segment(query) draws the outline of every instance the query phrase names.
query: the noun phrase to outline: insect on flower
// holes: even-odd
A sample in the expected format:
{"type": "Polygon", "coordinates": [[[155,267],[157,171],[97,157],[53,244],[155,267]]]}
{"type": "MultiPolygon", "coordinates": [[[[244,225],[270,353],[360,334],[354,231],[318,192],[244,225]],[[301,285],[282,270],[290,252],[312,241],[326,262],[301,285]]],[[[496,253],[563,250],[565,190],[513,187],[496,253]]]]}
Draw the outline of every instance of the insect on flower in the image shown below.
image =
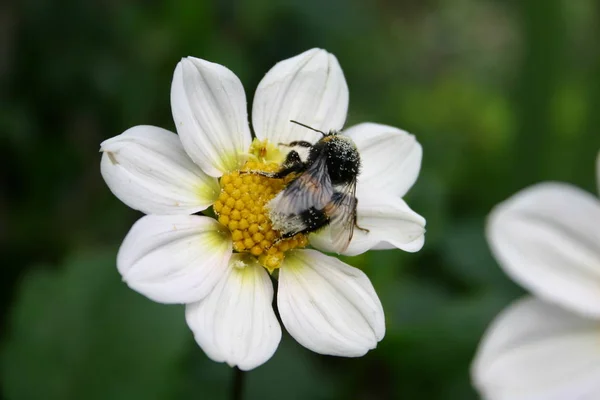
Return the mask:
{"type": "Polygon", "coordinates": [[[294,123],[322,134],[322,138],[313,145],[306,141],[294,141],[288,144],[279,144],[292,148],[288,153],[279,171],[272,173],[257,171],[251,171],[264,176],[281,179],[293,174],[297,176],[276,197],[267,204],[269,215],[275,229],[280,232],[282,238],[290,238],[299,233],[307,233],[315,232],[330,224],[333,247],[340,253],[346,250],[352,238],[355,227],[367,232],[369,231],[358,226],[356,210],[357,206],[356,189],[358,176],[360,172],[360,157],[357,147],[350,138],[340,135],[338,131],[333,130],[327,133],[296,121],[290,120],[294,123]]]}
{"type": "Polygon", "coordinates": [[[186,305],[185,319],[201,349],[213,360],[248,370],[263,364],[274,354],[283,334],[273,306],[274,296],[281,323],[295,340],[312,351],[335,356],[357,357],[376,347],[385,335],[385,315],[380,301],[366,273],[318,250],[352,256],[371,250],[398,248],[411,253],[420,250],[424,243],[425,219],[410,208],[402,199],[419,176],[422,148],[413,135],[391,126],[365,122],[341,131],[346,119],[349,96],[344,74],[335,56],[321,49],[312,49],[276,64],[260,82],[252,103],[251,121],[256,138],[251,138],[246,97],[241,81],[227,67],[194,57],[183,58],[176,66],[171,87],[171,104],[177,134],[154,126],[136,126],[102,143],[101,172],[110,190],[127,205],[146,214],[133,225],[118,251],[116,265],[126,285],[156,302],[186,305]]]}

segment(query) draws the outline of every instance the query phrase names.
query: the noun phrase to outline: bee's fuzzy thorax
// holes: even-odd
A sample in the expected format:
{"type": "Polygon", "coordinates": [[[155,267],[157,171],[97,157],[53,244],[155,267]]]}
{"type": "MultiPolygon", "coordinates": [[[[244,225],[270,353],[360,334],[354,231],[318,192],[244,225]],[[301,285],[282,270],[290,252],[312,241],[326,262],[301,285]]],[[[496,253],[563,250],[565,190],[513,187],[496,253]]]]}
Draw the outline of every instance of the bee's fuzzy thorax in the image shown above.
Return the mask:
{"type": "Polygon", "coordinates": [[[311,148],[311,153],[313,160],[319,157],[327,157],[327,166],[328,172],[331,178],[332,184],[337,185],[351,182],[355,180],[360,171],[360,156],[357,147],[351,139],[345,136],[336,134],[331,136],[326,136],[314,145],[313,150],[311,148]]]}

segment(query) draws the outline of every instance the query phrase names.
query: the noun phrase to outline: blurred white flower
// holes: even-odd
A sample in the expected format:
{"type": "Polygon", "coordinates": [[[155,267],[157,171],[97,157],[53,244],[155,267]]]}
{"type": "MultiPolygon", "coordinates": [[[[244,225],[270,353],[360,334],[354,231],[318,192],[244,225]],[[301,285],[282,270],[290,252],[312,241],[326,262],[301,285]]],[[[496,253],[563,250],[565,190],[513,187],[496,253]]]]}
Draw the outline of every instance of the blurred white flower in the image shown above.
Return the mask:
{"type": "MultiPolygon", "coordinates": [[[[278,242],[278,233],[272,230],[263,205],[284,187],[282,181],[250,174],[239,174],[240,169],[276,169],[283,158],[277,144],[299,140],[315,142],[319,134],[291,123],[292,118],[322,131],[340,130],[345,122],[348,104],[348,90],[343,73],[335,57],[323,50],[313,49],[275,65],[260,82],[253,102],[252,121],[257,139],[252,143],[242,84],[232,72],[223,66],[192,57],[182,59],[175,69],[171,92],[172,111],[178,135],[153,126],[136,126],[102,143],[102,174],[111,191],[128,206],[148,214],[135,223],[122,244],[117,259],[118,270],[131,288],[160,303],[186,303],[186,319],[198,343],[211,359],[247,370],[262,364],[272,356],[281,338],[281,330],[272,307],[273,287],[267,271],[278,269],[279,288],[277,303],[282,322],[291,335],[304,346],[318,353],[351,357],[363,355],[383,338],[385,329],[383,309],[370,281],[363,272],[315,250],[303,249],[310,242],[316,249],[331,250],[331,242],[326,229],[309,237],[301,234],[278,242]],[[193,214],[211,207],[218,219],[193,214]]],[[[421,147],[412,135],[393,127],[368,123],[349,128],[345,133],[355,141],[360,153],[363,166],[357,189],[359,226],[369,229],[369,234],[357,230],[345,254],[354,255],[375,248],[399,248],[411,252],[421,249],[424,239],[424,219],[409,208],[401,198],[414,183],[419,173],[422,153],[421,147]]]]}
{"type": "MultiPolygon", "coordinates": [[[[490,215],[487,227],[487,238],[493,252],[500,265],[509,276],[530,291],[534,296],[516,302],[501,313],[487,330],[472,366],[472,378],[484,399],[531,400],[600,400],[600,201],[596,197],[573,186],[557,183],[543,183],[524,190],[497,206],[490,215]]],[[[597,165],[597,173],[600,178],[600,169],[597,165]]]]}

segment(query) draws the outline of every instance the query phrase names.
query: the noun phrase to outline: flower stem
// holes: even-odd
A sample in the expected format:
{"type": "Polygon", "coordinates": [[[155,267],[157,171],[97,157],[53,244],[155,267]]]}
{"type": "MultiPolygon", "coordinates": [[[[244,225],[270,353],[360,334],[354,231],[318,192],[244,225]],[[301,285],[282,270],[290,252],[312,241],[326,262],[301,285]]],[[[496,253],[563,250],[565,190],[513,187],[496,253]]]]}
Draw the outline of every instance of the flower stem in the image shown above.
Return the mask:
{"type": "Polygon", "coordinates": [[[234,366],[233,371],[232,387],[231,400],[242,400],[243,396],[244,377],[245,377],[244,373],[238,368],[234,366]]]}

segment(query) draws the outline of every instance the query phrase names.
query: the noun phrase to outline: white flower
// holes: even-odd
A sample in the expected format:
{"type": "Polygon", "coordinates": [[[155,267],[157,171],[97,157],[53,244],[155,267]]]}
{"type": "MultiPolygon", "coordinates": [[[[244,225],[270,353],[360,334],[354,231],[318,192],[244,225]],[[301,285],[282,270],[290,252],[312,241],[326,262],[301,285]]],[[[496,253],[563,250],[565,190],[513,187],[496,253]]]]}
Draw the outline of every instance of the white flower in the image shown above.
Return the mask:
{"type": "Polygon", "coordinates": [[[487,232],[488,241],[496,258],[507,274],[536,295],[516,302],[499,315],[485,334],[472,367],[474,384],[485,399],[536,400],[600,400],[600,201],[595,197],[573,186],[557,183],[543,183],[524,190],[496,207],[489,217],[487,232]]]}
{"type": "MultiPolygon", "coordinates": [[[[267,269],[278,269],[279,288],[277,302],[282,321],[289,333],[304,346],[318,353],[351,357],[363,355],[383,338],[385,330],[383,309],[372,285],[364,273],[316,250],[301,249],[310,242],[316,248],[329,251],[331,243],[326,229],[308,238],[303,235],[277,242],[263,210],[264,203],[283,187],[283,181],[250,174],[239,174],[240,169],[273,168],[283,159],[277,144],[298,140],[317,141],[319,134],[291,123],[292,119],[324,131],[340,130],[345,122],[348,104],[348,91],[344,76],[336,58],[324,50],[313,49],[275,65],[259,83],[252,109],[252,122],[257,139],[253,143],[247,121],[246,100],[241,82],[231,71],[220,65],[190,57],[182,59],[175,70],[171,92],[172,111],[178,135],[153,126],[136,126],[102,143],[102,174],[112,192],[127,205],[148,214],[133,226],[121,246],[117,260],[119,272],[130,287],[157,302],[186,304],[186,319],[198,343],[210,358],[246,370],[262,364],[272,356],[281,338],[281,329],[272,308],[273,288],[267,269]],[[219,220],[195,214],[212,206],[219,220]]],[[[424,219],[409,208],[401,198],[414,183],[419,173],[422,150],[412,135],[393,127],[368,123],[349,128],[344,132],[356,142],[363,165],[357,189],[359,226],[370,230],[368,234],[357,229],[345,254],[358,254],[374,248],[400,248],[411,252],[421,249],[424,239],[424,219]]]]}

